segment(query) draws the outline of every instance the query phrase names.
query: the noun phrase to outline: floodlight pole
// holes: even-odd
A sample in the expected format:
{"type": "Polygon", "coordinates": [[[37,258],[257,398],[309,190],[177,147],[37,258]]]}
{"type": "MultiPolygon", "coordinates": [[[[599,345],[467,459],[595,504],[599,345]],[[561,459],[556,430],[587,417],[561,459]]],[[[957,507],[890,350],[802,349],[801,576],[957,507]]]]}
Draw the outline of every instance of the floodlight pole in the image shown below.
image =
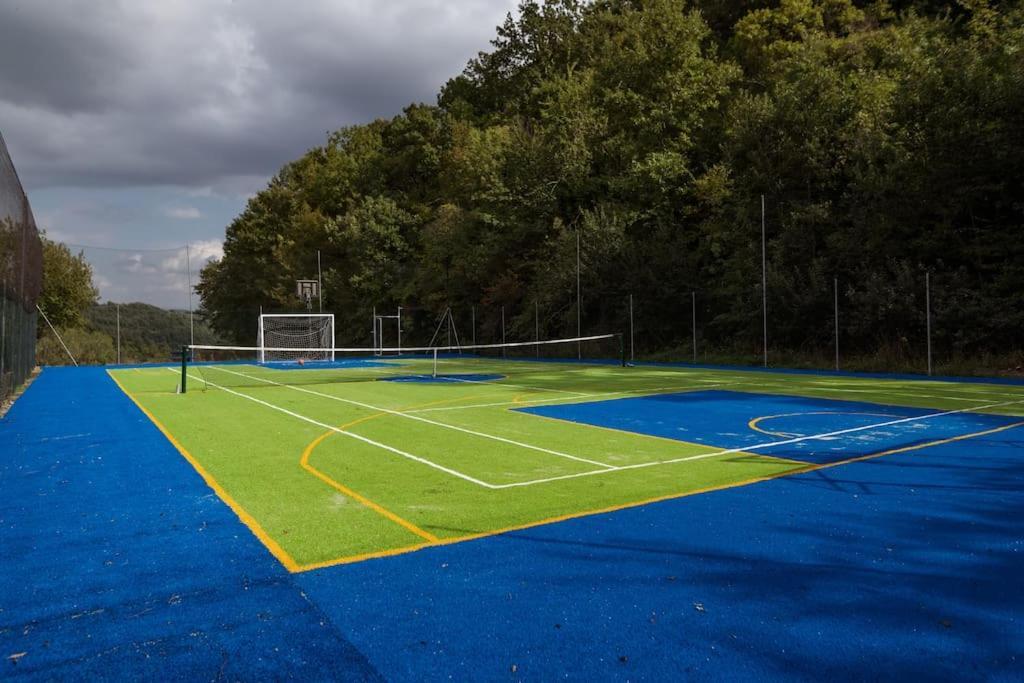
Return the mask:
{"type": "Polygon", "coordinates": [[[838,279],[834,277],[834,335],[835,341],[834,345],[835,349],[835,369],[837,372],[840,368],[839,333],[839,316],[838,293],[838,279]]]}
{"type": "Polygon", "coordinates": [[[926,322],[927,344],[927,374],[931,377],[933,370],[932,349],[931,326],[930,293],[930,272],[926,272],[926,322]]]}
{"type": "Polygon", "coordinates": [[[768,363],[767,309],[766,249],[765,226],[765,197],[763,193],[761,196],[761,225],[762,259],[762,285],[763,331],[763,364],[767,369],[768,363]]]}
{"type": "Polygon", "coordinates": [[[378,348],[377,331],[377,320],[376,307],[374,306],[372,310],[372,338],[374,350],[375,354],[378,348]]]}
{"type": "Polygon", "coordinates": [[[120,365],[121,361],[121,349],[120,326],[120,322],[119,303],[115,303],[116,315],[116,331],[117,353],[117,364],[120,365]]]}

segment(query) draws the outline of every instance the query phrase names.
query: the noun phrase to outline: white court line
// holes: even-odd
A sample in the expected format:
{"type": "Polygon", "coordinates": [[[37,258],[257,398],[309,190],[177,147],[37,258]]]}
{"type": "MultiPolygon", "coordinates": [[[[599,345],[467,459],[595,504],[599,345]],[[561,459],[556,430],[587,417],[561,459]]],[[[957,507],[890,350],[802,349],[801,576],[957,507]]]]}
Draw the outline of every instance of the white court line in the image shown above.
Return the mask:
{"type": "MultiPolygon", "coordinates": [[[[411,410],[405,412],[412,413],[417,413],[451,411],[488,407],[496,407],[512,405],[521,405],[525,407],[538,403],[547,403],[559,401],[572,401],[585,397],[556,397],[543,399],[526,399],[519,401],[508,401],[478,404],[436,407],[411,410]]],[[[587,394],[585,398],[601,398],[613,396],[618,396],[635,393],[650,393],[655,396],[659,392],[680,392],[704,390],[720,386],[729,386],[743,383],[741,382],[727,382],[705,386],[697,386],[691,385],[664,387],[642,388],[610,392],[587,394]]]]}
{"type": "MultiPolygon", "coordinates": [[[[491,484],[417,456],[365,437],[307,417],[284,408],[228,388],[194,375],[189,375],[196,381],[205,383],[236,396],[243,398],[311,424],[383,449],[400,456],[423,464],[451,475],[489,489],[496,489],[496,485],[491,484]]],[[[172,368],[167,369],[176,374],[180,371],[172,368]]]]}
{"type": "Polygon", "coordinates": [[[616,467],[602,462],[516,441],[499,436],[476,431],[399,411],[385,408],[308,389],[293,385],[284,384],[220,367],[212,366],[217,370],[249,379],[329,399],[375,411],[385,413],[484,438],[576,461],[583,462],[605,468],[616,467]]]}
{"type": "MultiPolygon", "coordinates": [[[[810,440],[817,440],[872,429],[974,411],[973,407],[898,419],[880,423],[819,434],[723,450],[671,459],[616,467],[615,471],[628,470],[697,460],[739,453],[745,453],[772,447],[792,444],[810,440]]],[[[586,472],[498,485],[495,487],[500,489],[527,486],[568,479],[605,474],[604,470],[595,470],[586,472]]],[[[978,408],[993,408],[1007,405],[1024,403],[1024,399],[981,406],[978,408]]]]}

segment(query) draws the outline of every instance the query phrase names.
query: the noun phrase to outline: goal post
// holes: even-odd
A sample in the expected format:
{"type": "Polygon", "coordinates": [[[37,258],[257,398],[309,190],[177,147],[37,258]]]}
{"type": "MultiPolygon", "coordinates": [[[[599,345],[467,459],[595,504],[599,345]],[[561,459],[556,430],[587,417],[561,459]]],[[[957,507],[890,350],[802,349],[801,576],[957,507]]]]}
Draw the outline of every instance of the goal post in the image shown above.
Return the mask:
{"type": "Polygon", "coordinates": [[[334,314],[307,313],[309,314],[261,314],[259,320],[258,338],[259,362],[264,363],[272,361],[307,360],[333,361],[335,357],[334,345],[335,335],[334,314]]]}

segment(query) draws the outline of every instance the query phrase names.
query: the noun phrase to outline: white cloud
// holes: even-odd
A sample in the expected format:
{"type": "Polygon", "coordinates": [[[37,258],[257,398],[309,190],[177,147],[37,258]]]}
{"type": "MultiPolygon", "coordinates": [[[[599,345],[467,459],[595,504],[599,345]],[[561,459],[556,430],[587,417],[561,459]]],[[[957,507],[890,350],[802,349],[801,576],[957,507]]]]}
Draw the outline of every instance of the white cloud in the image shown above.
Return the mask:
{"type": "Polygon", "coordinates": [[[165,211],[166,215],[172,218],[183,220],[195,220],[200,218],[202,214],[196,207],[174,207],[168,209],[165,211]]]}

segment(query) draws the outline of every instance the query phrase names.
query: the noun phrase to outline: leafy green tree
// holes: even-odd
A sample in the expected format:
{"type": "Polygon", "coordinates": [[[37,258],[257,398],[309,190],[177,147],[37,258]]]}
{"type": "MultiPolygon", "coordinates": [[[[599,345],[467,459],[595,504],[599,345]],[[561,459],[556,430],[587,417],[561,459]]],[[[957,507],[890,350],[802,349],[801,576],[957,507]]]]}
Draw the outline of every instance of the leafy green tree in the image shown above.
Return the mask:
{"type": "MultiPolygon", "coordinates": [[[[82,253],[75,254],[64,244],[50,240],[43,236],[43,288],[39,304],[52,324],[58,328],[84,326],[89,308],[97,301],[98,291],[93,284],[92,270],[82,253]]],[[[49,328],[41,318],[38,332],[41,335],[49,328]]]]}

